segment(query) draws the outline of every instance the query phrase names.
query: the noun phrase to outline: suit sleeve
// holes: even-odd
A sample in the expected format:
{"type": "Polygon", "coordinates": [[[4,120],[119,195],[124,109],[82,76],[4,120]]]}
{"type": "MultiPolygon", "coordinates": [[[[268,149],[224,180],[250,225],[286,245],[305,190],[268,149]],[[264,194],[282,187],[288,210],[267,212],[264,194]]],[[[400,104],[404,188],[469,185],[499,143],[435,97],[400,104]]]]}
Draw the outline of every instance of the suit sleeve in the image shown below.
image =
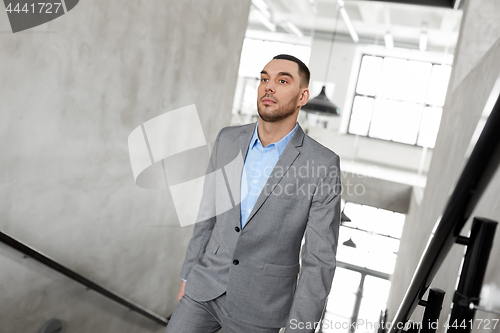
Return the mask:
{"type": "Polygon", "coordinates": [[[335,154],[328,165],[328,171],[319,177],[316,189],[312,199],[305,234],[305,241],[302,251],[302,267],[285,332],[289,332],[314,333],[314,323],[319,322],[330,290],[336,266],[336,255],[340,218],[340,205],[341,191],[339,157],[335,154]]]}
{"type": "Polygon", "coordinates": [[[190,241],[186,252],[186,256],[180,272],[180,277],[185,281],[187,280],[191,270],[197,261],[200,255],[204,252],[216,221],[215,206],[215,180],[212,173],[216,170],[217,149],[222,129],[218,134],[212,151],[205,178],[203,192],[198,214],[197,222],[194,226],[193,235],[190,241]],[[210,216],[201,220],[200,216],[210,216]]]}

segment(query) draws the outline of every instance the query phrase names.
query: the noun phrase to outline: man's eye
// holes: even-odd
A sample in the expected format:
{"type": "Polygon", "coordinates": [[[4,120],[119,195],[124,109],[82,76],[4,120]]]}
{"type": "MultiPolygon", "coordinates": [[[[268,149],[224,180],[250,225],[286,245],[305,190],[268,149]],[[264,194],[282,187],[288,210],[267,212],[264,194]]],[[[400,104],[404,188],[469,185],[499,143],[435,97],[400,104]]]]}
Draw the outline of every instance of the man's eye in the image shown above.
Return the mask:
{"type": "Polygon", "coordinates": [[[262,82],[266,82],[269,80],[265,78],[262,78],[261,80],[262,82]]]}
{"type": "Polygon", "coordinates": [[[279,80],[280,83],[287,83],[287,81],[283,79],[279,80]]]}

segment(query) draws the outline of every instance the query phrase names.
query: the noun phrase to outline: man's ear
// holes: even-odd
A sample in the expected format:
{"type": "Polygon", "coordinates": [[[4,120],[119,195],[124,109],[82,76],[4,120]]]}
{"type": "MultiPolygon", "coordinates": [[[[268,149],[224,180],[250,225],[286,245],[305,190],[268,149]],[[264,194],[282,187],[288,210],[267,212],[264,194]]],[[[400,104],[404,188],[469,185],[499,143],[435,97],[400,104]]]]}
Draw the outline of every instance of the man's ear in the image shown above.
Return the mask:
{"type": "Polygon", "coordinates": [[[307,104],[307,103],[309,99],[309,89],[307,88],[303,88],[298,102],[298,105],[302,107],[303,105],[307,104]]]}

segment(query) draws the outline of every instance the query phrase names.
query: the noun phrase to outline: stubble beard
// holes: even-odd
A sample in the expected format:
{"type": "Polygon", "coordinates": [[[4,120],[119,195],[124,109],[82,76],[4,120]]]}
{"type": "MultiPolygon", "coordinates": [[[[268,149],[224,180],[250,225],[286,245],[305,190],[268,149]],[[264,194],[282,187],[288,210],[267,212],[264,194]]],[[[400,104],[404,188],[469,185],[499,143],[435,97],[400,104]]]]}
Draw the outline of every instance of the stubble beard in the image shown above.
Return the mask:
{"type": "MultiPolygon", "coordinates": [[[[261,110],[260,103],[257,103],[258,114],[263,121],[268,122],[276,122],[284,119],[290,116],[295,112],[298,99],[300,94],[297,94],[297,96],[291,99],[287,104],[272,112],[266,113],[261,110]]],[[[266,96],[263,97],[269,97],[267,94],[266,96]]]]}

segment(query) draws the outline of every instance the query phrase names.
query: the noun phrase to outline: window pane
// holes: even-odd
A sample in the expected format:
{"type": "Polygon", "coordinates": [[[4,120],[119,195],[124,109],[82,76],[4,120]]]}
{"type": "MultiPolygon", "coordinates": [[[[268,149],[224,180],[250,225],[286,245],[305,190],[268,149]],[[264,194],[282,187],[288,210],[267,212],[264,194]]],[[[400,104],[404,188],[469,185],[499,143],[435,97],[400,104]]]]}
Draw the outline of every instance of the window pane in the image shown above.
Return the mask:
{"type": "Polygon", "coordinates": [[[408,79],[406,80],[406,84],[403,97],[403,100],[410,102],[419,103],[424,103],[426,97],[427,89],[432,69],[432,65],[430,63],[415,61],[408,61],[407,64],[408,69],[407,71],[408,79]]]}
{"type": "Polygon", "coordinates": [[[345,205],[344,212],[352,221],[345,224],[348,226],[370,231],[374,231],[374,222],[376,223],[378,222],[377,213],[378,209],[370,206],[357,204],[348,201],[345,205]]]}
{"type": "Polygon", "coordinates": [[[396,116],[393,121],[395,125],[393,128],[393,141],[410,144],[415,144],[418,132],[423,110],[423,106],[419,104],[408,103],[404,102],[399,102],[397,107],[398,109],[396,116]]]}
{"type": "Polygon", "coordinates": [[[425,147],[434,148],[440,124],[442,113],[442,109],[437,107],[426,107],[424,110],[418,139],[417,144],[425,147]]]}
{"type": "Polygon", "coordinates": [[[411,144],[415,144],[422,114],[422,105],[384,99],[376,99],[372,119],[369,135],[373,137],[388,140],[411,144]]]}
{"type": "Polygon", "coordinates": [[[377,214],[377,221],[376,226],[373,231],[381,234],[386,235],[397,238],[401,238],[402,231],[404,224],[405,215],[403,214],[393,212],[381,209],[378,209],[377,214]]]}
{"type": "Polygon", "coordinates": [[[393,253],[370,252],[367,254],[366,263],[367,263],[364,267],[381,272],[389,274],[393,274],[397,255],[393,253]]]}
{"type": "Polygon", "coordinates": [[[381,279],[376,277],[370,276],[366,276],[363,288],[363,296],[369,299],[376,299],[380,300],[382,304],[386,303],[390,289],[391,283],[389,280],[381,279]]]}
{"type": "Polygon", "coordinates": [[[337,315],[346,318],[351,318],[355,302],[356,296],[355,294],[349,294],[343,293],[336,295],[332,295],[332,298],[330,302],[328,302],[326,309],[329,313],[337,315]],[[340,303],[339,300],[343,300],[340,303]]]}
{"type": "Polygon", "coordinates": [[[370,276],[367,276],[364,283],[363,290],[363,295],[358,320],[363,320],[362,324],[357,326],[356,333],[372,333],[377,331],[376,323],[379,321],[381,311],[385,310],[390,287],[390,282],[382,279],[370,276]]]}
{"type": "Polygon", "coordinates": [[[351,227],[375,232],[380,234],[398,238],[400,239],[405,219],[405,215],[400,213],[396,213],[389,210],[358,204],[351,202],[345,202],[344,213],[352,220],[344,225],[351,227]]]}
{"type": "Polygon", "coordinates": [[[418,103],[424,103],[432,67],[430,63],[391,58],[385,58],[382,70],[379,96],[399,100],[418,103]]]}
{"type": "Polygon", "coordinates": [[[349,133],[354,134],[362,135],[366,136],[368,134],[368,130],[370,123],[374,103],[374,99],[366,97],[356,96],[354,101],[353,106],[349,127],[349,133]]]}
{"type": "Polygon", "coordinates": [[[404,214],[394,212],[386,210],[365,205],[362,205],[350,202],[345,202],[344,212],[352,221],[344,224],[347,226],[374,232],[384,235],[386,235],[397,238],[401,237],[403,227],[405,218],[404,214]]]}
{"type": "Polygon", "coordinates": [[[401,100],[405,97],[405,91],[406,82],[409,78],[407,76],[406,70],[406,66],[407,60],[391,58],[385,58],[384,61],[381,73],[381,78],[379,92],[378,96],[394,99],[401,100]]]}
{"type": "Polygon", "coordinates": [[[375,103],[369,134],[372,137],[388,140],[391,140],[393,136],[393,128],[396,124],[394,120],[395,120],[399,102],[387,100],[388,99],[377,99],[375,103]]]}
{"type": "Polygon", "coordinates": [[[364,267],[390,274],[393,272],[396,258],[396,254],[399,248],[399,240],[386,237],[359,230],[357,230],[341,226],[339,238],[339,246],[337,252],[337,257],[339,261],[350,263],[357,266],[364,267]],[[344,245],[343,244],[350,239],[355,243],[356,248],[344,245]]]}
{"type": "Polygon", "coordinates": [[[336,270],[330,293],[331,297],[336,297],[336,295],[344,293],[356,293],[360,282],[361,277],[360,273],[356,272],[340,267],[339,266],[336,270]]]}
{"type": "Polygon", "coordinates": [[[339,267],[337,267],[329,296],[324,319],[323,332],[328,332],[347,333],[355,303],[357,290],[358,290],[361,278],[361,274],[357,272],[339,267]],[[341,326],[343,322],[345,326],[341,326]]]}
{"type": "Polygon", "coordinates": [[[350,318],[354,308],[356,293],[358,289],[361,278],[361,274],[360,273],[338,267],[336,270],[329,297],[329,301],[327,305],[327,311],[333,314],[339,315],[343,317],[350,318]],[[342,302],[337,301],[342,299],[342,302]]]}
{"type": "Polygon", "coordinates": [[[427,94],[426,103],[431,105],[438,106],[443,106],[445,101],[446,94],[451,72],[451,66],[443,65],[434,65],[432,71],[427,94]]]}
{"type": "Polygon", "coordinates": [[[360,70],[359,75],[356,91],[356,93],[363,95],[375,95],[377,91],[378,81],[383,61],[382,57],[364,56],[362,62],[360,70]]]}
{"type": "Polygon", "coordinates": [[[392,254],[398,253],[400,241],[397,239],[395,239],[384,236],[373,234],[369,240],[369,244],[367,244],[369,248],[367,250],[372,253],[376,253],[382,255],[380,256],[390,255],[392,259],[392,254]]]}

